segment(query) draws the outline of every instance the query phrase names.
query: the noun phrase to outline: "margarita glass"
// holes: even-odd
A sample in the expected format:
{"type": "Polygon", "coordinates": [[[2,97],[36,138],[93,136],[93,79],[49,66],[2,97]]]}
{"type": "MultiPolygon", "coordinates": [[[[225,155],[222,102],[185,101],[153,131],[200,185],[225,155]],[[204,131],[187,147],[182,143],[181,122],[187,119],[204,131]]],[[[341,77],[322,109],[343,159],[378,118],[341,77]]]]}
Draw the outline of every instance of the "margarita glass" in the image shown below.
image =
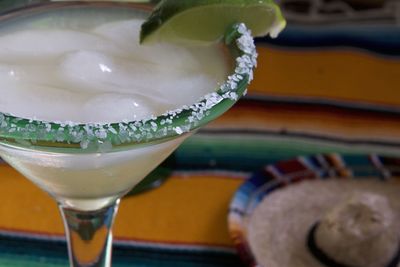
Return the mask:
{"type": "MultiPolygon", "coordinates": [[[[111,229],[120,198],[128,192],[156,167],[188,137],[200,127],[216,118],[229,109],[245,92],[247,85],[252,79],[252,71],[256,64],[256,54],[252,37],[244,24],[235,24],[229,29],[219,44],[214,46],[224,55],[224,62],[230,74],[222,84],[217,84],[205,95],[197,101],[172,110],[166,110],[162,113],[135,120],[125,120],[102,123],[98,122],[89,122],[79,123],[68,120],[58,122],[36,119],[36,115],[18,116],[7,110],[0,110],[0,156],[30,180],[52,196],[57,202],[64,220],[71,266],[110,266],[112,237],[111,229]]],[[[39,15],[60,12],[68,17],[68,13],[79,12],[89,14],[101,10],[121,15],[125,18],[135,18],[146,19],[152,6],[140,4],[114,1],[40,1],[35,4],[9,11],[0,16],[0,31],[2,26],[39,15]]],[[[36,24],[44,25],[55,22],[51,20],[42,20],[36,24]]]]}

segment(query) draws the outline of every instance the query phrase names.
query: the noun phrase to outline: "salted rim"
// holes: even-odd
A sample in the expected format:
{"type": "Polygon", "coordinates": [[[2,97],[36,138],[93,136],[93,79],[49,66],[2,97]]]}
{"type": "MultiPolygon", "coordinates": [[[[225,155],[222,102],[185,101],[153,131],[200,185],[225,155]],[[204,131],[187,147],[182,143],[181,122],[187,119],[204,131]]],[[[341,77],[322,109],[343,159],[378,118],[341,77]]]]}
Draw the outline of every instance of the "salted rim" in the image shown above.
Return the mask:
{"type": "Polygon", "coordinates": [[[253,79],[253,72],[257,64],[257,52],[251,32],[243,23],[233,24],[225,35],[223,41],[230,51],[232,57],[237,56],[235,60],[234,73],[215,91],[204,96],[197,102],[189,106],[185,105],[178,109],[168,111],[158,117],[154,116],[136,121],[124,121],[113,123],[94,123],[80,124],[72,122],[51,122],[17,117],[10,114],[0,112],[0,141],[26,147],[33,146],[63,148],[72,148],[91,151],[109,151],[117,147],[155,142],[179,136],[189,132],[211,121],[225,112],[246,92],[247,86],[253,79]]]}

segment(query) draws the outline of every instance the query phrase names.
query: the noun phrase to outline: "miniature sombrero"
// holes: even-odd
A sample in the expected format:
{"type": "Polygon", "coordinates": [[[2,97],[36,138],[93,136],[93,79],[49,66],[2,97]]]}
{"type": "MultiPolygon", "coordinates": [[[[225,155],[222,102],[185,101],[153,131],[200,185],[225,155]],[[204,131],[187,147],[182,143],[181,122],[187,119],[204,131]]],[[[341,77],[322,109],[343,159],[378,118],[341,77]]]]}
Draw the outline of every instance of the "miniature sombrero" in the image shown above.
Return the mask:
{"type": "Polygon", "coordinates": [[[304,157],[268,166],[260,172],[252,176],[237,192],[231,204],[229,218],[230,231],[239,253],[248,266],[267,267],[400,267],[400,179],[396,178],[400,169],[400,160],[392,158],[373,156],[358,156],[321,155],[312,157],[304,157]]]}

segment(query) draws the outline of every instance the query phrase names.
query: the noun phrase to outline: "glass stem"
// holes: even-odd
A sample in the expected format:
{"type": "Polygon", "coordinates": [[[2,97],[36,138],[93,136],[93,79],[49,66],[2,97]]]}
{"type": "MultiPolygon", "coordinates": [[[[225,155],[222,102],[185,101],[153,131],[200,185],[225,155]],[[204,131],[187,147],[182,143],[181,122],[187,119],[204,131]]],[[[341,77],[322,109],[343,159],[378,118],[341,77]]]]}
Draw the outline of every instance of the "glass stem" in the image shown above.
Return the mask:
{"type": "Polygon", "coordinates": [[[67,241],[70,263],[71,267],[111,267],[112,241],[112,233],[111,229],[118,209],[119,201],[118,199],[113,205],[94,211],[82,211],[59,205],[60,210],[63,218],[67,241]]]}

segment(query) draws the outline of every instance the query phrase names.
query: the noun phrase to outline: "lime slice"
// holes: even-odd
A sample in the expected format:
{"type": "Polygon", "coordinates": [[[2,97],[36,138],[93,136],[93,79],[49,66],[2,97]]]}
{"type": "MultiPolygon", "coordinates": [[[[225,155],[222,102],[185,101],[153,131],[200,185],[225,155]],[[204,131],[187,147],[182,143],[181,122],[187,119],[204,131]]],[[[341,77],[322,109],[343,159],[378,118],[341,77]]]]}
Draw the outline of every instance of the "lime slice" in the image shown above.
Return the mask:
{"type": "Polygon", "coordinates": [[[220,40],[226,31],[232,24],[242,22],[251,30],[254,36],[264,36],[269,34],[272,37],[276,37],[279,33],[285,27],[286,23],[278,6],[271,0],[162,0],[156,7],[148,19],[142,26],[140,40],[147,43],[163,41],[174,42],[182,42],[211,43],[220,40]]]}

